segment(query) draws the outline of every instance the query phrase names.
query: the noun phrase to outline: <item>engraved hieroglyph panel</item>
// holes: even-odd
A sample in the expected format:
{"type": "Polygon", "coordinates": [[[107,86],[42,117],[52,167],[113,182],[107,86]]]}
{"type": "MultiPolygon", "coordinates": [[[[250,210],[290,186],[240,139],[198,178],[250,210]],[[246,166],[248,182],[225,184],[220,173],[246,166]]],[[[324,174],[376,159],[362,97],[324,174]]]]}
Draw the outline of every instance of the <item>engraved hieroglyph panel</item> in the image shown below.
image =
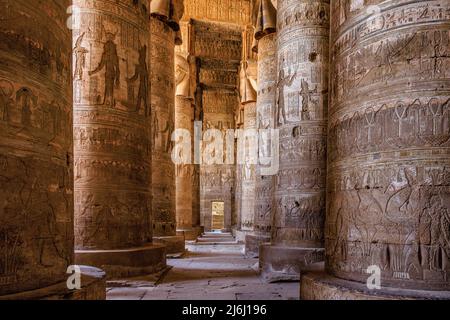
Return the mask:
{"type": "Polygon", "coordinates": [[[195,32],[195,41],[193,48],[195,56],[203,58],[219,59],[221,62],[226,63],[229,61],[233,61],[240,62],[242,53],[242,28],[239,26],[194,20],[193,24],[195,32]]]}
{"type": "Polygon", "coordinates": [[[252,154],[252,150],[258,144],[257,137],[254,133],[256,132],[256,102],[251,102],[244,105],[244,130],[248,130],[241,138],[238,158],[241,157],[243,164],[237,163],[241,168],[240,175],[241,173],[241,188],[242,192],[241,197],[241,214],[240,216],[241,230],[246,231],[253,231],[254,227],[255,202],[256,172],[256,154],[252,154]]]}
{"type": "Polygon", "coordinates": [[[149,75],[150,52],[148,12],[148,1],[94,1],[75,0],[73,4],[79,8],[75,19],[78,24],[73,33],[74,101],[75,201],[75,234],[76,248],[80,250],[98,249],[105,250],[137,247],[151,242],[152,237],[151,222],[151,199],[150,190],[151,174],[150,151],[150,104],[149,75]]]}
{"type": "Polygon", "coordinates": [[[280,136],[280,169],[275,181],[275,214],[272,237],[275,242],[291,245],[319,247],[323,247],[323,226],[325,214],[326,141],[326,133],[328,94],[329,1],[305,1],[283,0],[278,2],[278,17],[277,21],[278,39],[278,77],[276,87],[276,121],[280,136]]]}
{"type": "Polygon", "coordinates": [[[65,281],[67,267],[73,263],[73,201],[72,122],[71,31],[66,27],[66,10],[71,1],[54,1],[18,0],[0,2],[0,214],[0,295],[37,289],[65,281]]]}
{"type": "Polygon", "coordinates": [[[357,6],[346,7],[339,1],[332,1],[332,24],[335,28],[332,37],[331,103],[329,129],[329,162],[326,233],[327,268],[333,275],[350,280],[366,282],[366,269],[372,265],[380,266],[382,273],[382,283],[387,286],[426,289],[449,290],[450,286],[450,176],[448,172],[450,164],[450,125],[449,121],[450,95],[450,5],[448,1],[389,1],[370,3],[362,2],[357,6]]]}
{"type": "Polygon", "coordinates": [[[251,0],[207,0],[209,1],[201,0],[184,0],[185,6],[185,13],[182,19],[189,19],[191,18],[196,19],[230,23],[242,25],[246,25],[251,24],[250,17],[252,2],[251,0]]]}

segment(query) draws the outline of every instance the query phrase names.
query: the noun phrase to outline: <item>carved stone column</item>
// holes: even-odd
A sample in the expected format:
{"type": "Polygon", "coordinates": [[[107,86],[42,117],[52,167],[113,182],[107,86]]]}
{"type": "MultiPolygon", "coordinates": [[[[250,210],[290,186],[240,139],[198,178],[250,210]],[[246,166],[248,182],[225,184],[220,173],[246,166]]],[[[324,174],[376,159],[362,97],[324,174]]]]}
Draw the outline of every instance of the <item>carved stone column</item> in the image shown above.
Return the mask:
{"type": "Polygon", "coordinates": [[[326,141],[327,121],[328,85],[329,1],[320,0],[278,0],[278,46],[277,51],[278,71],[275,121],[280,135],[280,165],[275,184],[274,215],[272,227],[271,244],[261,246],[260,263],[263,277],[269,280],[299,280],[300,272],[317,266],[317,262],[323,261],[323,226],[325,214],[326,141]]]}
{"type": "Polygon", "coordinates": [[[120,277],[159,271],[166,266],[164,246],[152,244],[151,186],[150,116],[149,63],[150,43],[148,2],[119,1],[113,5],[108,1],[99,0],[95,1],[75,0],[78,28],[74,35],[74,76],[75,206],[75,238],[77,263],[101,266],[108,272],[108,277],[120,277]]]}
{"type": "MultiPolygon", "coordinates": [[[[257,129],[273,129],[275,126],[275,107],[276,63],[276,33],[272,32],[258,38],[257,48],[258,54],[258,86],[256,112],[257,129]]],[[[261,243],[269,242],[272,220],[272,216],[274,184],[274,176],[261,175],[261,166],[259,162],[256,167],[255,188],[254,230],[253,234],[247,235],[245,242],[245,251],[248,256],[259,256],[259,248],[261,243]]],[[[266,157],[271,155],[271,149],[272,141],[268,139],[259,141],[258,155],[266,157]]]]}
{"type": "Polygon", "coordinates": [[[195,240],[199,235],[199,228],[194,228],[193,203],[193,186],[196,172],[194,162],[193,142],[194,132],[194,97],[191,90],[191,65],[185,57],[183,53],[177,53],[175,61],[176,86],[175,113],[175,125],[176,129],[184,130],[182,140],[177,142],[181,145],[189,143],[189,151],[183,149],[180,155],[182,163],[176,165],[176,210],[177,234],[184,236],[185,240],[195,240]],[[189,152],[189,154],[184,154],[184,152],[189,152]],[[185,138],[189,140],[186,143],[185,138]]]}
{"type": "MultiPolygon", "coordinates": [[[[66,13],[71,1],[56,1],[18,0],[12,1],[1,1],[0,7],[0,217],[0,299],[39,299],[45,296],[55,299],[81,299],[89,293],[93,299],[105,299],[104,273],[96,269],[97,276],[83,278],[81,291],[69,291],[66,284],[68,267],[72,265],[74,260],[73,205],[73,163],[71,46],[72,42],[71,31],[66,23],[67,17],[66,13]]],[[[87,268],[82,268],[82,273],[86,274],[87,268]]]]}
{"type": "Polygon", "coordinates": [[[171,137],[175,127],[175,48],[176,31],[179,31],[178,18],[173,15],[173,2],[168,0],[152,0],[151,15],[151,59],[152,69],[151,73],[152,95],[152,165],[155,169],[152,173],[153,225],[154,241],[167,245],[167,254],[179,254],[184,253],[184,238],[176,235],[176,187],[175,166],[171,156],[173,145],[171,137]],[[168,11],[163,10],[167,5],[172,9],[168,11]]]}
{"type": "Polygon", "coordinates": [[[449,40],[450,6],[449,1],[374,1],[368,6],[359,1],[351,1],[347,7],[338,1],[332,1],[332,42],[331,99],[329,129],[329,165],[326,228],[326,267],[329,275],[305,275],[302,280],[302,298],[307,299],[372,299],[375,294],[377,299],[450,298],[450,173],[450,133],[449,129],[450,95],[450,44],[449,40]],[[370,275],[373,280],[368,283],[377,285],[376,277],[380,280],[381,290],[369,290],[367,285],[370,275]]]}
{"type": "Polygon", "coordinates": [[[240,128],[237,146],[236,185],[236,192],[239,193],[239,199],[236,199],[236,205],[238,220],[239,224],[236,231],[236,237],[238,241],[245,242],[245,236],[253,231],[254,227],[255,195],[255,171],[257,160],[257,147],[258,141],[256,127],[257,70],[256,54],[252,49],[254,30],[253,26],[247,26],[242,33],[242,59],[239,71],[239,81],[240,103],[236,116],[236,121],[240,128]]]}

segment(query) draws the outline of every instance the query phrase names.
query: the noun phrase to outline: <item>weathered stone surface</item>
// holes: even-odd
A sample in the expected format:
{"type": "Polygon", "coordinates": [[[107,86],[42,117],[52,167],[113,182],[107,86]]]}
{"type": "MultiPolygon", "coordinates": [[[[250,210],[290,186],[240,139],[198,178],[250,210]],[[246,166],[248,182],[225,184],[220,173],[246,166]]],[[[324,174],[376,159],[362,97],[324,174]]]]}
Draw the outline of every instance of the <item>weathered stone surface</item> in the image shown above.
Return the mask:
{"type": "Polygon", "coordinates": [[[329,130],[328,212],[326,222],[326,239],[327,271],[340,278],[365,283],[367,279],[366,269],[373,265],[380,267],[383,286],[435,290],[450,290],[450,219],[449,210],[450,196],[448,167],[450,163],[449,135],[450,79],[449,39],[450,5],[448,1],[375,1],[375,7],[356,3],[349,7],[340,5],[338,1],[332,1],[332,60],[331,81],[332,85],[329,130]]]}
{"type": "Polygon", "coordinates": [[[66,281],[61,282],[51,286],[41,288],[34,290],[21,292],[14,294],[0,296],[0,300],[10,301],[19,300],[34,300],[32,301],[41,300],[106,300],[106,275],[104,271],[93,267],[83,266],[79,266],[81,273],[81,288],[76,290],[68,290],[66,281]]]}
{"type": "Polygon", "coordinates": [[[149,82],[150,42],[148,2],[119,1],[114,5],[107,1],[100,0],[95,2],[76,0],[73,4],[78,7],[76,19],[79,24],[73,33],[74,69],[74,94],[75,172],[75,238],[77,262],[107,267],[110,272],[127,274],[150,268],[165,266],[165,258],[158,247],[152,247],[152,224],[150,187],[151,183],[150,98],[149,82]],[[155,255],[157,262],[147,265],[149,257],[131,262],[126,257],[129,251],[145,251],[147,255],[155,255]]]}
{"type": "MultiPolygon", "coordinates": [[[[276,246],[292,248],[290,258],[293,260],[284,259],[286,266],[280,270],[286,269],[299,271],[298,260],[302,258],[302,247],[306,252],[314,248],[320,251],[323,246],[323,229],[325,214],[326,146],[326,135],[328,92],[329,1],[304,1],[282,0],[278,2],[277,11],[278,15],[277,42],[278,77],[276,87],[276,110],[275,119],[280,137],[280,167],[275,181],[274,217],[272,225],[272,243],[276,246]]],[[[265,277],[271,278],[264,273],[281,268],[271,266],[271,259],[276,259],[276,255],[270,257],[272,250],[265,250],[260,252],[269,255],[260,258],[264,263],[261,267],[265,277]]],[[[277,273],[278,277],[285,272],[277,273]]]]}
{"type": "Polygon", "coordinates": [[[324,272],[309,273],[302,274],[300,290],[300,299],[303,300],[450,300],[450,295],[449,291],[439,291],[417,290],[383,287],[379,290],[369,290],[366,284],[346,280],[334,277],[324,272]]]}
{"type": "Polygon", "coordinates": [[[0,2],[1,17],[0,22],[0,296],[25,291],[34,290],[66,281],[66,270],[73,262],[73,228],[72,95],[71,54],[71,34],[66,25],[66,10],[71,1],[55,1],[19,0],[0,2]]]}
{"type": "Polygon", "coordinates": [[[244,258],[240,252],[243,246],[235,244],[233,248],[227,245],[218,245],[211,249],[203,245],[195,244],[187,246],[189,251],[185,258],[169,260],[169,264],[173,267],[155,288],[151,283],[149,284],[128,280],[124,281],[125,285],[118,287],[113,287],[108,291],[107,300],[162,300],[247,300],[298,300],[299,294],[299,283],[267,283],[261,280],[254,266],[258,259],[244,258]],[[235,247],[241,249],[236,251],[235,247]]]}

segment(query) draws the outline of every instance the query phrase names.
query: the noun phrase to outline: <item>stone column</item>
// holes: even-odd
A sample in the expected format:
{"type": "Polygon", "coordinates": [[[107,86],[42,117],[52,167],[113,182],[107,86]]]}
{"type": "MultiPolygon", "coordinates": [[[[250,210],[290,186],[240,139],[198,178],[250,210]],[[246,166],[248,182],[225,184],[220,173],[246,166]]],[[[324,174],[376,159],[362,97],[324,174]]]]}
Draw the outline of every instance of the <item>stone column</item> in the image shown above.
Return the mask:
{"type": "Polygon", "coordinates": [[[252,49],[254,30],[253,26],[247,26],[242,33],[242,59],[239,71],[239,82],[240,104],[236,116],[236,121],[238,132],[236,175],[236,191],[239,195],[239,199],[236,199],[238,222],[236,237],[239,242],[245,242],[245,236],[253,231],[254,226],[255,196],[255,171],[257,159],[257,147],[258,141],[256,127],[257,67],[256,54],[252,49]]]}
{"type": "Polygon", "coordinates": [[[75,229],[76,263],[81,264],[90,264],[103,267],[111,278],[161,271],[166,266],[164,246],[152,244],[151,193],[150,131],[149,48],[149,15],[147,2],[118,1],[114,6],[108,1],[99,0],[95,1],[75,0],[78,29],[74,34],[74,84],[75,198],[75,229]]]}
{"type": "MultiPolygon", "coordinates": [[[[97,276],[82,279],[83,290],[69,291],[66,285],[68,268],[74,260],[73,205],[73,163],[71,46],[72,42],[71,31],[66,23],[67,17],[66,13],[71,1],[56,1],[18,0],[0,2],[0,23],[0,214],[0,299],[39,299],[45,296],[54,299],[81,299],[89,293],[93,299],[105,299],[105,284],[101,279],[105,275],[96,269],[97,276]]],[[[88,269],[83,267],[82,274],[88,269]]]]}
{"type": "Polygon", "coordinates": [[[196,171],[194,161],[194,150],[193,145],[194,139],[194,97],[191,84],[191,66],[182,52],[176,54],[175,63],[176,84],[175,115],[175,125],[176,129],[184,129],[182,141],[177,141],[182,145],[186,143],[185,138],[188,138],[189,149],[188,154],[184,154],[185,150],[178,155],[182,158],[183,163],[176,165],[176,210],[177,234],[184,236],[185,240],[195,240],[199,235],[199,228],[195,226],[193,210],[193,188],[196,171]]]}
{"type": "Polygon", "coordinates": [[[449,230],[450,186],[449,166],[450,162],[449,133],[450,91],[450,44],[449,40],[450,6],[449,1],[377,1],[370,7],[359,1],[351,1],[347,7],[338,1],[332,1],[331,80],[331,98],[329,126],[329,165],[326,228],[326,268],[329,275],[307,275],[303,278],[302,295],[304,299],[371,299],[375,293],[377,299],[450,298],[450,234],[449,230]],[[380,278],[381,290],[369,290],[367,284],[370,275],[380,278]]]}
{"type": "Polygon", "coordinates": [[[317,263],[323,260],[323,226],[325,214],[326,141],[328,87],[329,2],[321,0],[278,0],[278,40],[277,49],[278,77],[276,87],[276,110],[275,121],[280,135],[280,166],[275,183],[274,212],[271,240],[271,245],[262,245],[261,250],[260,261],[263,277],[269,280],[298,280],[301,271],[316,267],[317,263]]]}
{"type": "MultiPolygon", "coordinates": [[[[270,1],[260,3],[258,10],[258,19],[254,21],[255,25],[255,40],[252,49],[257,52],[258,68],[258,75],[257,79],[258,85],[256,111],[256,129],[275,129],[275,106],[276,64],[276,9],[271,5],[270,1]]],[[[274,176],[263,176],[261,172],[262,167],[258,159],[258,164],[255,171],[255,190],[254,229],[253,234],[246,235],[245,244],[245,250],[247,256],[259,257],[259,248],[261,244],[270,241],[270,235],[272,219],[273,188],[274,180],[274,176]]],[[[272,141],[267,139],[259,141],[258,158],[270,156],[272,141]]]]}
{"type": "MultiPolygon", "coordinates": [[[[244,164],[241,165],[242,169],[242,186],[241,211],[242,209],[240,230],[246,233],[251,233],[254,229],[255,196],[255,189],[256,175],[255,175],[257,147],[256,124],[256,102],[248,102],[244,104],[244,129],[246,133],[242,139],[243,155],[244,164]],[[250,154],[254,149],[255,155],[250,154]]],[[[256,98],[256,90],[255,92],[255,100],[256,98]]],[[[256,65],[254,69],[256,70],[256,65]]]]}
{"type": "Polygon", "coordinates": [[[179,29],[179,11],[174,11],[174,2],[167,0],[157,0],[151,2],[151,59],[152,69],[151,73],[152,97],[152,167],[156,169],[152,173],[153,225],[154,241],[166,245],[168,254],[179,254],[184,253],[184,238],[176,235],[176,187],[175,166],[171,156],[173,145],[171,138],[175,126],[175,42],[177,33],[179,29]]]}

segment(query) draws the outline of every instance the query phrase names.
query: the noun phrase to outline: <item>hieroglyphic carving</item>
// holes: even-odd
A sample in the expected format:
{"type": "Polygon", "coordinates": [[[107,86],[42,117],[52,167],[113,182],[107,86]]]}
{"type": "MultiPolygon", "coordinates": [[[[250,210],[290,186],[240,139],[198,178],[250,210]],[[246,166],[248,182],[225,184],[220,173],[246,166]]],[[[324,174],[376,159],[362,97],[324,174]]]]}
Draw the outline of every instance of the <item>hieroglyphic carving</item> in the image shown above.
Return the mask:
{"type": "MultiPolygon", "coordinates": [[[[238,78],[238,71],[242,53],[242,27],[230,24],[222,24],[208,21],[195,20],[192,22],[194,32],[192,50],[197,59],[199,88],[197,95],[196,107],[201,110],[201,115],[204,130],[212,128],[218,129],[225,135],[226,129],[235,129],[235,110],[239,107],[238,78]]],[[[234,198],[235,188],[234,182],[236,165],[207,165],[203,164],[200,168],[200,178],[201,184],[200,189],[202,223],[208,231],[211,227],[212,210],[211,201],[225,201],[225,229],[230,229],[233,223],[237,222],[235,211],[236,207],[234,198]],[[209,173],[220,169],[226,171],[225,177],[231,182],[225,186],[217,182],[203,180],[209,178],[209,173]]],[[[208,146],[204,144],[204,148],[208,146]]]]}
{"type": "Polygon", "coordinates": [[[237,167],[240,167],[239,173],[240,173],[241,202],[240,207],[240,230],[245,231],[253,231],[255,218],[255,198],[256,176],[256,155],[252,155],[252,148],[256,146],[258,142],[256,136],[252,134],[252,129],[256,134],[256,102],[248,102],[244,104],[244,117],[243,130],[249,130],[244,132],[238,141],[238,154],[237,156],[239,160],[237,167]]]}
{"type": "Polygon", "coordinates": [[[242,47],[242,38],[241,34],[242,30],[240,26],[230,25],[226,25],[210,22],[200,21],[194,20],[193,25],[195,32],[195,42],[193,48],[195,56],[203,58],[217,59],[227,61],[235,61],[239,63],[241,59],[242,47]]]}
{"type": "Polygon", "coordinates": [[[280,169],[276,179],[275,190],[275,200],[276,204],[272,237],[274,242],[292,246],[304,246],[321,248],[323,244],[323,227],[325,212],[326,143],[326,118],[328,87],[328,61],[329,5],[328,1],[304,1],[282,0],[278,2],[277,32],[278,36],[278,79],[276,85],[276,104],[277,110],[276,119],[280,133],[280,169]]]}
{"type": "Polygon", "coordinates": [[[1,59],[0,76],[0,295],[38,289],[65,281],[67,267],[73,263],[73,187],[72,134],[71,34],[66,25],[66,8],[70,5],[69,1],[53,1],[18,0],[18,1],[0,1],[0,53],[1,59]]]}
{"type": "MultiPolygon", "coordinates": [[[[256,120],[258,129],[271,129],[275,128],[275,100],[277,75],[276,70],[276,33],[272,33],[260,39],[258,43],[258,82],[257,113],[256,120]]],[[[274,176],[261,176],[261,165],[256,166],[255,197],[255,231],[262,235],[269,236],[272,226],[272,217],[274,190],[274,176]]],[[[262,135],[259,144],[259,157],[269,157],[271,154],[271,145],[272,141],[262,135]]]]}
{"type": "Polygon", "coordinates": [[[187,19],[191,18],[198,19],[202,19],[212,21],[233,23],[236,24],[245,25],[250,24],[251,0],[213,0],[209,1],[197,0],[185,0],[185,14],[183,19],[187,19]]]}
{"type": "Polygon", "coordinates": [[[174,29],[164,22],[158,19],[151,17],[151,24],[152,41],[151,54],[151,62],[153,67],[151,71],[152,97],[152,165],[159,170],[153,170],[152,175],[152,183],[154,226],[154,236],[174,236],[176,233],[176,197],[175,186],[176,182],[175,165],[172,160],[171,155],[173,144],[171,137],[175,127],[175,41],[175,33],[174,29]]]}
{"type": "Polygon", "coordinates": [[[378,265],[382,270],[382,281],[386,286],[421,289],[449,290],[450,251],[449,208],[450,195],[448,170],[450,155],[448,142],[450,138],[448,110],[450,99],[449,77],[450,49],[448,28],[450,7],[447,1],[412,2],[402,1],[386,1],[381,4],[379,12],[370,12],[366,3],[356,6],[343,6],[342,2],[332,0],[332,24],[335,28],[332,33],[332,86],[329,133],[330,159],[328,182],[329,197],[326,224],[326,244],[327,268],[332,274],[348,280],[365,282],[367,278],[365,271],[369,265],[378,265]]]}
{"type": "Polygon", "coordinates": [[[80,28],[73,31],[73,54],[75,70],[74,89],[76,93],[74,101],[75,167],[75,229],[76,249],[81,250],[108,250],[144,246],[152,242],[150,183],[151,179],[150,146],[149,74],[149,14],[147,1],[119,1],[113,5],[108,1],[99,0],[94,3],[82,0],[78,0],[73,3],[80,8],[75,19],[80,20],[80,28]]]}

